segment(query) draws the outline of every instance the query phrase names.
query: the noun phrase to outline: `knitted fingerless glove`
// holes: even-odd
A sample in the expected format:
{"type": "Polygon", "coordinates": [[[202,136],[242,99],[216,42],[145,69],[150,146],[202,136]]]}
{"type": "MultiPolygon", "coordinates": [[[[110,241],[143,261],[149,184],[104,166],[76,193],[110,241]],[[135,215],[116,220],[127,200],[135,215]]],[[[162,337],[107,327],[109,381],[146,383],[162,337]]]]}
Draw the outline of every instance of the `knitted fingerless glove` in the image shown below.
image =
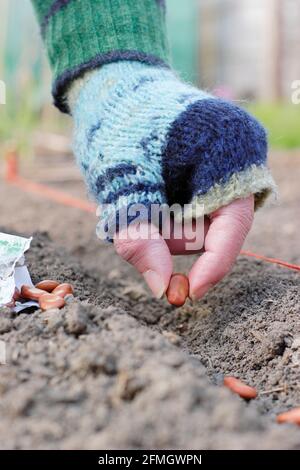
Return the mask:
{"type": "Polygon", "coordinates": [[[151,66],[136,62],[120,62],[106,65],[76,82],[69,94],[69,102],[75,123],[74,136],[74,150],[90,191],[98,203],[106,205],[101,215],[100,230],[105,229],[111,238],[112,223],[121,212],[136,204],[141,204],[150,210],[150,204],[191,204],[190,210],[185,213],[185,217],[194,218],[198,204],[204,205],[204,214],[208,214],[238,198],[254,194],[256,207],[260,206],[271,192],[275,189],[273,180],[266,166],[267,148],[266,134],[261,125],[244,110],[227,101],[215,98],[204,92],[181,82],[172,71],[158,66],[151,66]]]}
{"type": "Polygon", "coordinates": [[[204,205],[204,213],[208,214],[238,198],[254,194],[257,208],[274,189],[274,183],[266,165],[267,146],[265,132],[261,125],[245,111],[230,103],[213,97],[208,94],[180,81],[168,66],[169,57],[167,43],[164,0],[33,0],[53,74],[53,94],[55,103],[62,112],[71,112],[75,121],[75,133],[74,150],[90,191],[96,201],[105,206],[101,212],[100,230],[106,233],[109,240],[121,224],[115,226],[116,217],[134,205],[141,204],[148,210],[144,216],[149,220],[149,209],[152,204],[191,204],[190,210],[185,212],[185,218],[195,216],[200,205],[204,205]]]}

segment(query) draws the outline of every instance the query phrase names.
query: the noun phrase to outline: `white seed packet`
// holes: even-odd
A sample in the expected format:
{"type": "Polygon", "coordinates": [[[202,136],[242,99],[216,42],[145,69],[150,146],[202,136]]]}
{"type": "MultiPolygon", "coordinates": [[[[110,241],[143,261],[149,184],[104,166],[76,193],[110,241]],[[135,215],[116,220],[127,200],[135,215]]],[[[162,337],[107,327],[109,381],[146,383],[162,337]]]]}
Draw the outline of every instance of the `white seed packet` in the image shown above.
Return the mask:
{"type": "MultiPolygon", "coordinates": [[[[16,287],[20,289],[24,285],[33,285],[27,268],[25,262],[24,253],[29,249],[32,239],[32,238],[27,239],[27,238],[16,236],[0,232],[0,306],[3,306],[11,302],[16,287]]],[[[28,301],[28,302],[22,304],[19,302],[16,303],[15,311],[18,312],[33,305],[38,306],[37,302],[28,301]]]]}

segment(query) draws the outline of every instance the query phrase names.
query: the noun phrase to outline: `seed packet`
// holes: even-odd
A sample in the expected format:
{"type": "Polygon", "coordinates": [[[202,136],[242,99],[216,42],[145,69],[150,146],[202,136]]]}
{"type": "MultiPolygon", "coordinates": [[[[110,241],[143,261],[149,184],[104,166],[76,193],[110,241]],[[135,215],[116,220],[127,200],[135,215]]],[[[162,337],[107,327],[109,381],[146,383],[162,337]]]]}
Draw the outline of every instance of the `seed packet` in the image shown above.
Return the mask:
{"type": "Polygon", "coordinates": [[[0,232],[0,306],[3,306],[11,302],[16,286],[16,281],[15,277],[17,268],[25,265],[24,253],[29,249],[32,238],[26,238],[12,235],[0,232]]]}

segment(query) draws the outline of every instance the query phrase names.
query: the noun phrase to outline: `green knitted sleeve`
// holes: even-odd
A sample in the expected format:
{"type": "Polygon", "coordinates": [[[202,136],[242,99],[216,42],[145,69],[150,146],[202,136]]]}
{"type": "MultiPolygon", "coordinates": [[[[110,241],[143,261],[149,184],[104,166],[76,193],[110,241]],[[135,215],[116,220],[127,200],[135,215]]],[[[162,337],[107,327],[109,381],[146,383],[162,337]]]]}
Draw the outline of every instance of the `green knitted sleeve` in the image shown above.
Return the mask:
{"type": "Polygon", "coordinates": [[[165,9],[164,0],[32,0],[40,24],[42,36],[44,40],[54,77],[53,90],[54,101],[57,107],[64,112],[68,112],[68,105],[66,99],[66,93],[72,81],[81,76],[86,72],[107,63],[119,60],[135,60],[151,64],[168,64],[168,50],[165,27],[165,9]]]}

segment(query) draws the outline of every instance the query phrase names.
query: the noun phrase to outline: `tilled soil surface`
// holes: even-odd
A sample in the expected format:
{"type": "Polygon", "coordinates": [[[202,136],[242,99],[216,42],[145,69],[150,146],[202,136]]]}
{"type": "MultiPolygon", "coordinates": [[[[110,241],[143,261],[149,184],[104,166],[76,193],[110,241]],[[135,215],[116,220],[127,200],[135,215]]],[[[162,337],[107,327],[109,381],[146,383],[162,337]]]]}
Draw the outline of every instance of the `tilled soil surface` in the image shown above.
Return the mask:
{"type": "Polygon", "coordinates": [[[241,259],[232,274],[200,303],[175,310],[162,301],[154,301],[141,282],[118,276],[116,272],[107,277],[107,266],[100,267],[97,273],[88,270],[66,251],[50,241],[46,234],[35,234],[32,246],[26,257],[34,282],[47,277],[73,282],[76,292],[76,301],[67,305],[64,309],[15,315],[2,308],[0,320],[0,338],[6,342],[8,355],[7,366],[1,366],[0,385],[1,420],[0,424],[1,448],[60,448],[64,449],[115,448],[205,448],[209,449],[282,448],[300,448],[300,430],[290,425],[276,425],[274,414],[300,403],[299,366],[300,345],[299,278],[297,274],[250,260],[241,259]],[[223,373],[239,376],[262,392],[282,387],[283,391],[264,394],[249,404],[221,386],[223,373]]]}
{"type": "MultiPolygon", "coordinates": [[[[15,315],[3,308],[0,313],[0,340],[5,341],[7,349],[7,365],[0,366],[0,449],[160,448],[213,449],[300,449],[300,429],[291,425],[276,425],[275,418],[277,413],[300,405],[300,278],[298,272],[240,256],[232,273],[197,304],[188,304],[180,309],[174,309],[165,302],[154,300],[134,270],[118,258],[111,246],[100,245],[94,234],[96,219],[93,215],[58,205],[37,195],[27,193],[0,181],[0,231],[30,236],[36,231],[31,249],[26,256],[33,281],[49,278],[74,283],[77,300],[60,310],[15,315]],[[258,398],[249,404],[222,387],[223,375],[235,375],[259,390],[258,398]]],[[[273,155],[272,164],[282,197],[281,204],[258,212],[253,230],[246,244],[247,249],[300,264],[299,235],[299,154],[273,155]]],[[[78,197],[85,196],[83,184],[75,182],[56,186],[78,197]]],[[[194,259],[178,258],[175,269],[187,272],[194,259]]]]}

